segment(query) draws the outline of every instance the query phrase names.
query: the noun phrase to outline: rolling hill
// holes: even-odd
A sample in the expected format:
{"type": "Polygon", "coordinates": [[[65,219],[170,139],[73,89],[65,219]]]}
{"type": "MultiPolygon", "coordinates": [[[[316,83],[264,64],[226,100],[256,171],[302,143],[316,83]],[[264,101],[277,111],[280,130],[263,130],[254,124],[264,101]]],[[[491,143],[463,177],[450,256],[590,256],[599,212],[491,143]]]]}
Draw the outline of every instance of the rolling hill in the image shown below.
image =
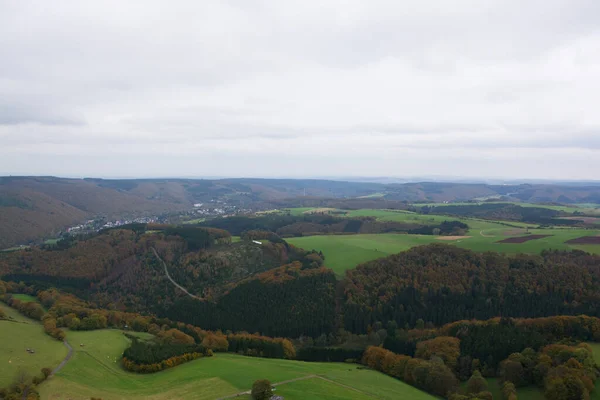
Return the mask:
{"type": "Polygon", "coordinates": [[[600,185],[549,184],[493,185],[482,184],[429,182],[398,184],[389,184],[308,179],[267,179],[249,178],[209,180],[201,179],[132,179],[114,180],[89,178],[79,179],[48,177],[0,177],[0,249],[41,240],[55,234],[68,227],[95,217],[114,219],[145,216],[190,210],[194,203],[216,200],[245,208],[259,209],[310,206],[356,209],[363,208],[406,208],[406,202],[426,202],[467,201],[475,199],[500,198],[507,200],[528,202],[600,203],[600,185]]]}

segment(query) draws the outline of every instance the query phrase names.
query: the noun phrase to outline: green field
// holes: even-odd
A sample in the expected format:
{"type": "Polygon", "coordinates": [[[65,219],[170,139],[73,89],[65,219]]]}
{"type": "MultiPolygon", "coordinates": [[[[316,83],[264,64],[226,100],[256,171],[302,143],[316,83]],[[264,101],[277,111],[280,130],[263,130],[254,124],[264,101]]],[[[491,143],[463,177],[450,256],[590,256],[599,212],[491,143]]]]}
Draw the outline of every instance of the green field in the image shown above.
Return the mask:
{"type": "Polygon", "coordinates": [[[203,218],[199,218],[195,219],[189,220],[183,222],[183,224],[198,224],[203,222],[207,219],[203,218]]]}
{"type": "Polygon", "coordinates": [[[600,245],[567,245],[565,241],[583,236],[600,235],[600,230],[566,229],[529,229],[530,234],[554,235],[549,237],[517,244],[496,243],[511,236],[525,236],[525,230],[520,230],[491,223],[486,223],[487,229],[478,229],[485,225],[478,224],[477,228],[469,230],[468,237],[458,238],[451,240],[442,240],[435,236],[427,235],[385,234],[331,235],[310,236],[285,239],[290,243],[307,250],[313,249],[322,251],[325,257],[325,265],[339,275],[361,263],[400,252],[419,245],[434,243],[445,243],[476,251],[493,251],[511,254],[522,253],[539,253],[545,249],[578,249],[593,253],[600,254],[600,245]]]}
{"type": "Polygon", "coordinates": [[[12,294],[12,297],[21,301],[22,302],[39,302],[37,298],[33,296],[25,294],[12,294]]]}
{"type": "Polygon", "coordinates": [[[67,348],[61,343],[45,334],[42,325],[38,322],[22,316],[15,310],[0,302],[0,307],[11,320],[0,320],[0,388],[10,385],[18,372],[25,371],[29,376],[40,375],[43,367],[54,368],[62,361],[67,354],[67,348]],[[35,353],[31,354],[26,351],[27,348],[35,349],[35,353]]]}
{"type": "Polygon", "coordinates": [[[67,338],[75,350],[75,355],[62,371],[40,386],[41,399],[88,399],[93,396],[106,400],[117,399],[215,399],[250,390],[253,380],[265,378],[274,383],[304,377],[309,379],[283,384],[275,392],[284,396],[286,400],[335,399],[390,399],[404,398],[418,400],[431,400],[433,397],[397,380],[374,371],[361,369],[356,364],[330,363],[310,363],[295,361],[255,358],[219,353],[213,357],[200,359],[155,374],[143,375],[130,373],[121,369],[118,360],[129,341],[117,329],[81,332],[68,332],[67,338]]]}
{"type": "MultiPolygon", "coordinates": [[[[512,204],[524,207],[530,207],[545,208],[557,211],[560,211],[568,213],[581,212],[590,215],[600,214],[600,204],[588,203],[569,205],[551,205],[530,203],[508,202],[493,202],[492,204],[512,204]]],[[[421,208],[426,206],[435,207],[454,206],[473,205],[490,204],[486,202],[457,202],[455,203],[443,203],[411,204],[415,207],[421,208]]]]}

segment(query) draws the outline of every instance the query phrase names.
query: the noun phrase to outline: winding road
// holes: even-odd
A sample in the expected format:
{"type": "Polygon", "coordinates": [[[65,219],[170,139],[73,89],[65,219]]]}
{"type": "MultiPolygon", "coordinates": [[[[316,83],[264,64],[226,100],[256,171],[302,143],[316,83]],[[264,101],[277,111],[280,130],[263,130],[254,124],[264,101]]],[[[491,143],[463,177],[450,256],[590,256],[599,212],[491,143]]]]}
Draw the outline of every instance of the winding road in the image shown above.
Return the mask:
{"type": "Polygon", "coordinates": [[[73,349],[66,339],[62,342],[67,348],[68,349],[68,353],[67,355],[61,363],[52,371],[50,376],[52,376],[59,372],[66,364],[72,357],[73,353],[73,349]]]}
{"type": "Polygon", "coordinates": [[[167,265],[166,264],[158,254],[158,253],[154,247],[152,247],[152,250],[155,256],[163,265],[166,277],[178,288],[184,292],[189,296],[195,299],[201,300],[203,299],[199,297],[194,295],[189,292],[183,287],[173,280],[168,271],[167,265]]]}

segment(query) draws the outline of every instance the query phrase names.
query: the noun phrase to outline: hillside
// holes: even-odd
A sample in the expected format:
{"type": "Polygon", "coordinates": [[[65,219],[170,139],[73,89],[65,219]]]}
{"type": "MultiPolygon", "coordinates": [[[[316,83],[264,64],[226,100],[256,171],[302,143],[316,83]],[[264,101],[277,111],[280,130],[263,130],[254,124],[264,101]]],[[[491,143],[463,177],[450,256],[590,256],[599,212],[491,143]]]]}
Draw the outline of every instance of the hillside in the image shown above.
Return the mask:
{"type": "Polygon", "coordinates": [[[388,184],[306,179],[229,179],[213,180],[191,179],[134,179],[116,180],[94,179],[71,179],[48,177],[0,177],[0,249],[41,240],[49,237],[68,227],[92,218],[102,217],[110,220],[146,216],[155,216],[170,212],[189,211],[195,203],[218,201],[233,206],[256,210],[289,207],[326,207],[350,209],[373,208],[406,209],[408,202],[426,202],[465,201],[484,198],[501,198],[508,200],[527,202],[600,203],[600,185],[546,185],[534,184],[512,185],[498,185],[426,182],[422,183],[388,184]]]}

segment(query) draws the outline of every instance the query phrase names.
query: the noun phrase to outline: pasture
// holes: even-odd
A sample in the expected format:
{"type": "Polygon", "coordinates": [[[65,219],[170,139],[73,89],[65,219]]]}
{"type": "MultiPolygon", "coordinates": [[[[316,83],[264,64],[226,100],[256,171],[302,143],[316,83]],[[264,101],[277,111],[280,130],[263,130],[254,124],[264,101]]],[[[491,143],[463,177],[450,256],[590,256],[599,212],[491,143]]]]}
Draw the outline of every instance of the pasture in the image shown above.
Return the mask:
{"type": "Polygon", "coordinates": [[[37,298],[33,296],[25,294],[12,294],[12,297],[21,301],[22,302],[39,302],[37,298]]]}
{"type": "Polygon", "coordinates": [[[289,243],[307,250],[313,249],[322,251],[325,257],[325,265],[333,270],[338,276],[342,276],[346,270],[351,269],[364,262],[394,254],[416,246],[434,243],[445,243],[476,251],[493,251],[510,254],[522,253],[537,254],[546,249],[554,249],[565,250],[578,249],[593,253],[600,254],[600,245],[581,245],[564,243],[570,240],[588,235],[599,235],[600,231],[576,229],[529,229],[531,235],[552,235],[540,239],[527,241],[523,243],[497,243],[509,237],[527,236],[524,229],[513,229],[496,224],[490,223],[491,228],[478,230],[473,228],[468,234],[472,237],[451,238],[455,240],[443,240],[447,238],[427,235],[387,234],[329,235],[299,237],[286,239],[289,243]]]}
{"type": "Polygon", "coordinates": [[[276,392],[288,400],[323,399],[387,399],[408,398],[416,400],[431,400],[435,398],[400,381],[371,370],[358,369],[356,364],[330,363],[313,363],[285,360],[254,358],[230,354],[217,353],[214,357],[200,359],[154,374],[141,375],[123,371],[118,360],[129,342],[120,331],[114,330],[68,332],[67,338],[75,350],[74,356],[62,371],[40,386],[41,399],[88,399],[92,397],[99,397],[105,400],[126,399],[149,399],[156,400],[180,398],[193,399],[216,399],[247,391],[256,379],[268,379],[274,383],[300,378],[307,378],[278,386],[276,392]]]}
{"type": "MultiPolygon", "coordinates": [[[[589,215],[600,214],[600,204],[589,203],[568,205],[554,205],[530,203],[510,202],[500,202],[493,202],[493,204],[505,204],[507,205],[512,204],[524,207],[529,207],[544,208],[567,213],[571,213],[580,212],[589,215]]],[[[487,202],[457,202],[455,203],[424,203],[412,204],[413,207],[421,208],[426,206],[433,207],[456,206],[473,205],[490,204],[487,202]]]]}
{"type": "Polygon", "coordinates": [[[67,354],[67,349],[62,343],[46,335],[41,324],[19,314],[13,309],[0,302],[0,307],[6,313],[10,320],[0,320],[0,388],[10,385],[18,373],[25,372],[27,376],[32,377],[36,375],[41,376],[41,369],[45,367],[54,368],[62,361],[67,354]],[[27,347],[36,351],[32,354],[26,351],[27,347]]]}

